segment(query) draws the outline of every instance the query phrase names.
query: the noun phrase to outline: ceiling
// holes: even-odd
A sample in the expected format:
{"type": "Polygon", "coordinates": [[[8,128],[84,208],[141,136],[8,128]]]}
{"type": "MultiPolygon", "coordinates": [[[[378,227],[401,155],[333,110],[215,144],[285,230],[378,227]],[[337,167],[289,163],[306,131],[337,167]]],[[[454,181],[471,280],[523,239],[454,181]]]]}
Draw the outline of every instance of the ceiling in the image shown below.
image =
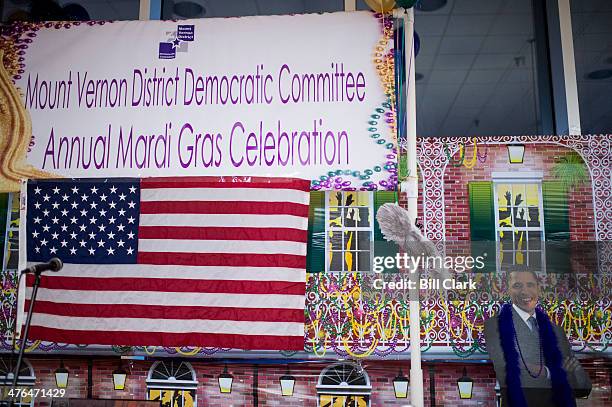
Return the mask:
{"type": "Polygon", "coordinates": [[[612,133],[612,0],[571,0],[572,24],[576,70],[578,85],[581,128],[583,134],[612,133]],[[611,77],[600,80],[589,79],[587,75],[592,72],[606,69],[610,71],[611,77]]]}
{"type": "MultiPolygon", "coordinates": [[[[416,71],[423,76],[417,83],[417,134],[425,136],[443,136],[508,134],[537,134],[537,103],[534,91],[535,86],[532,0],[447,0],[443,7],[434,11],[416,11],[415,28],[421,39],[420,52],[416,60],[416,71]]],[[[597,80],[587,79],[586,75],[595,70],[612,69],[612,0],[571,0],[573,27],[582,124],[583,132],[611,132],[612,125],[612,79],[597,80]]],[[[201,17],[221,17],[251,15],[289,14],[338,11],[343,9],[345,0],[191,0],[201,6],[201,17]]],[[[92,19],[138,19],[139,0],[59,0],[60,4],[78,3],[84,6],[92,19]]],[[[178,13],[182,0],[163,0],[163,18],[183,18],[178,13]]],[[[5,0],[3,18],[30,4],[28,0],[5,0]]],[[[357,0],[357,9],[369,9],[363,0],[357,0]]],[[[419,0],[424,4],[433,0],[419,0]]]]}
{"type": "Polygon", "coordinates": [[[489,135],[496,134],[532,134],[537,132],[536,102],[534,97],[533,48],[533,20],[530,0],[449,0],[445,7],[433,12],[416,12],[415,29],[421,38],[421,50],[416,60],[416,71],[424,76],[417,83],[417,134],[427,136],[489,135]]]}
{"type": "MultiPolygon", "coordinates": [[[[60,0],[55,2],[62,6],[70,4],[79,4],[84,7],[92,20],[136,20],[139,16],[139,0],[60,0]]],[[[4,0],[4,8],[2,11],[2,21],[6,21],[13,13],[23,10],[29,10],[33,1],[42,2],[43,0],[4,0]]],[[[44,0],[46,2],[51,0],[44,0]]]]}

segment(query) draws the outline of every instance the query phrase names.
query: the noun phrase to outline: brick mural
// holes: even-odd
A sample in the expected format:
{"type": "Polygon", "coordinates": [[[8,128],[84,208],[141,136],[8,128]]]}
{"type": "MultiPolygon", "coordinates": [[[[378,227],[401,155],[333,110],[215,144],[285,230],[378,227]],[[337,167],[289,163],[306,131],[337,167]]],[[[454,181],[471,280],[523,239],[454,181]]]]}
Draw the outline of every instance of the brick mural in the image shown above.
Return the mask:
{"type": "MultiPolygon", "coordinates": [[[[235,360],[227,367],[233,377],[232,392],[228,394],[220,394],[217,377],[223,370],[223,365],[213,361],[195,361],[188,362],[193,368],[197,382],[196,393],[198,407],[213,406],[236,407],[242,406],[315,407],[320,396],[317,392],[317,384],[324,369],[336,362],[314,360],[290,365],[290,374],[296,378],[293,396],[281,396],[279,378],[286,373],[286,364],[254,364],[235,360]]],[[[496,406],[495,375],[491,363],[442,362],[423,364],[425,405],[439,407],[496,406]],[[473,398],[469,400],[460,400],[456,381],[463,376],[464,367],[467,375],[474,381],[473,398]],[[432,393],[436,402],[432,404],[432,393]]],[[[147,376],[154,361],[123,361],[128,374],[125,391],[114,391],[111,374],[117,367],[117,360],[93,358],[91,395],[95,399],[147,400],[147,376]]],[[[407,376],[410,362],[390,361],[365,361],[359,364],[350,361],[346,362],[363,370],[370,383],[369,397],[371,406],[408,406],[408,399],[396,399],[393,388],[393,381],[401,368],[407,376]]],[[[601,407],[608,406],[612,399],[609,391],[610,371],[610,360],[596,359],[583,363],[594,384],[593,394],[586,400],[579,400],[578,406],[601,407]]],[[[88,359],[64,359],[64,364],[70,372],[66,398],[86,398],[88,387],[88,359]]],[[[59,359],[38,359],[34,357],[28,361],[33,367],[36,378],[36,388],[55,389],[54,371],[59,365],[59,359]]],[[[47,399],[36,400],[35,406],[45,407],[50,405],[47,399]]]]}

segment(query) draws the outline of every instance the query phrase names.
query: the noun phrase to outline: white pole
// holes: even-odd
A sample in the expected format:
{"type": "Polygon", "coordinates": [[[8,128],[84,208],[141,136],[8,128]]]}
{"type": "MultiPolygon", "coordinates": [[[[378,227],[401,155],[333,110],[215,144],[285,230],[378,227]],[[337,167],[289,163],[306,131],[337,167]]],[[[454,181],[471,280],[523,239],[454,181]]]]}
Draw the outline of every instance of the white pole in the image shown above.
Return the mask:
{"type": "Polygon", "coordinates": [[[568,122],[568,129],[569,135],[581,135],[581,128],[578,98],[576,68],[575,68],[573,36],[570,5],[570,0],[559,0],[558,4],[559,10],[559,17],[563,66],[568,122]]]}
{"type": "MultiPolygon", "coordinates": [[[[416,102],[415,79],[414,30],[414,8],[406,9],[402,17],[404,21],[404,38],[406,73],[406,105],[407,127],[406,131],[407,143],[407,165],[408,175],[407,180],[401,183],[401,191],[407,194],[407,209],[410,217],[414,222],[417,216],[418,194],[417,161],[416,134],[416,102]]],[[[424,407],[423,384],[423,374],[421,365],[420,332],[420,312],[419,289],[412,289],[410,293],[410,306],[409,310],[410,320],[410,340],[411,358],[410,381],[410,397],[412,407],[424,407]]],[[[419,275],[411,269],[410,280],[414,281],[417,288],[419,275]]]]}
{"type": "Polygon", "coordinates": [[[144,21],[150,20],[151,8],[151,1],[149,0],[140,0],[139,7],[139,20],[144,21]]]}
{"type": "Polygon", "coordinates": [[[350,12],[351,11],[356,11],[356,0],[344,0],[344,11],[350,12]]]}

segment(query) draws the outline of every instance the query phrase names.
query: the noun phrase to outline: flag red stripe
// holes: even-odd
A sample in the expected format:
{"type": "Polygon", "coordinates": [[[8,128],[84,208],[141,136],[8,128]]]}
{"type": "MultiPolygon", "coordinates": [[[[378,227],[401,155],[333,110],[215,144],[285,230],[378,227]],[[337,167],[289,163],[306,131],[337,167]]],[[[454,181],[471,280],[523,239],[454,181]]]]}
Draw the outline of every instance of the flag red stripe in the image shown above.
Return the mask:
{"type": "Polygon", "coordinates": [[[250,182],[231,182],[232,177],[227,177],[227,182],[219,182],[219,177],[211,179],[211,177],[162,177],[158,178],[146,178],[141,180],[141,188],[145,189],[168,188],[229,188],[252,189],[289,189],[302,191],[306,192],[310,192],[310,181],[298,179],[279,179],[277,180],[273,178],[268,181],[255,179],[250,182]]]}
{"type": "Polygon", "coordinates": [[[139,239],[175,239],[198,240],[242,240],[265,241],[289,241],[307,243],[307,235],[303,230],[288,228],[266,228],[244,227],[192,227],[170,226],[140,226],[138,233],[139,239]]]}
{"type": "Polygon", "coordinates": [[[308,216],[308,205],[285,202],[259,202],[239,201],[235,202],[225,201],[144,201],[140,203],[140,214],[161,214],[166,213],[177,214],[242,214],[265,215],[291,215],[303,217],[308,216]]]}
{"type": "MultiPolygon", "coordinates": [[[[238,253],[234,254],[222,253],[192,253],[170,252],[138,252],[138,264],[167,265],[213,266],[248,267],[276,267],[299,268],[305,269],[306,263],[306,256],[283,254],[252,254],[248,253],[244,254],[238,253]]],[[[239,250],[239,246],[235,249],[239,250]]]]}
{"type": "Polygon", "coordinates": [[[40,339],[59,343],[113,345],[120,344],[128,346],[156,346],[173,347],[186,346],[217,347],[256,350],[304,350],[304,336],[247,335],[202,333],[133,332],[129,331],[104,331],[66,330],[36,326],[32,326],[29,335],[30,339],[40,339]]]}
{"type": "MultiPolygon", "coordinates": [[[[43,276],[41,280],[41,288],[68,290],[109,291],[147,291],[162,292],[205,293],[248,294],[264,294],[305,295],[305,285],[301,282],[256,281],[234,280],[203,280],[181,279],[145,278],[138,279],[132,278],[104,278],[82,277],[43,276]]],[[[30,274],[27,278],[29,286],[33,284],[34,276],[30,274]]]]}
{"type": "MultiPolygon", "coordinates": [[[[51,273],[42,277],[42,299],[36,304],[34,323],[30,332],[32,338],[62,343],[83,344],[178,347],[183,346],[200,346],[260,350],[304,350],[303,336],[305,283],[302,279],[306,265],[307,231],[300,229],[308,219],[310,180],[289,178],[200,176],[118,180],[134,186],[139,185],[142,193],[150,197],[139,204],[138,213],[149,219],[153,213],[161,218],[177,216],[185,221],[183,227],[169,221],[170,226],[138,226],[140,248],[136,250],[139,266],[152,270],[159,266],[162,274],[150,273],[152,277],[127,277],[122,273],[112,273],[120,276],[109,278],[93,272],[98,266],[65,261],[91,271],[88,278],[79,273],[51,273]],[[209,267],[231,273],[236,266],[246,279],[230,275],[201,274],[215,280],[206,280],[199,278],[166,278],[168,270],[182,270],[195,265],[188,273],[197,273],[195,267],[209,267]],[[218,219],[215,215],[243,218],[254,215],[247,227],[202,227],[201,219],[218,219]],[[264,229],[258,221],[269,224],[274,215],[288,220],[264,229]],[[215,199],[224,189],[236,195],[235,199],[219,201],[215,199]],[[227,244],[237,247],[233,250],[226,250],[227,244]],[[186,250],[177,253],[162,250],[186,250]],[[85,304],[75,303],[80,297],[85,304]]],[[[121,259],[115,255],[99,261],[104,264],[112,264],[121,259]]],[[[79,261],[89,263],[90,258],[74,257],[79,261]]],[[[28,276],[25,281],[31,287],[34,277],[28,276]]],[[[45,187],[54,187],[50,181],[45,187]]]]}
{"type": "MultiPolygon", "coordinates": [[[[111,305],[89,304],[57,303],[48,301],[37,301],[35,305],[35,313],[40,313],[71,317],[114,318],[140,318],[163,319],[176,319],[191,320],[195,319],[210,320],[250,321],[273,322],[295,322],[300,323],[304,322],[304,311],[300,309],[254,308],[210,307],[186,306],[176,306],[172,307],[155,305],[137,305],[123,304],[111,305]]],[[[25,309],[29,309],[30,300],[26,300],[25,309]]]]}

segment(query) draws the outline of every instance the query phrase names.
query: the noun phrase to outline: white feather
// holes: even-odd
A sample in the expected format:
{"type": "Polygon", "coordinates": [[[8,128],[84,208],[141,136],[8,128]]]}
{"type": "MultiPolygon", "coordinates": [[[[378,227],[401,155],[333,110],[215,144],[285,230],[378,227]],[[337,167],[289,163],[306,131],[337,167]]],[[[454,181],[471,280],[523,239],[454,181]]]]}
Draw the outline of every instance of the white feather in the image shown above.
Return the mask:
{"type": "MultiPolygon", "coordinates": [[[[396,242],[402,251],[413,257],[439,257],[440,255],[433,242],[427,239],[416,226],[406,210],[396,204],[386,203],[380,207],[376,215],[381,231],[386,240],[396,242]]],[[[448,278],[448,271],[443,267],[436,267],[441,262],[433,262],[437,265],[433,270],[433,276],[437,278],[448,278]]]]}

